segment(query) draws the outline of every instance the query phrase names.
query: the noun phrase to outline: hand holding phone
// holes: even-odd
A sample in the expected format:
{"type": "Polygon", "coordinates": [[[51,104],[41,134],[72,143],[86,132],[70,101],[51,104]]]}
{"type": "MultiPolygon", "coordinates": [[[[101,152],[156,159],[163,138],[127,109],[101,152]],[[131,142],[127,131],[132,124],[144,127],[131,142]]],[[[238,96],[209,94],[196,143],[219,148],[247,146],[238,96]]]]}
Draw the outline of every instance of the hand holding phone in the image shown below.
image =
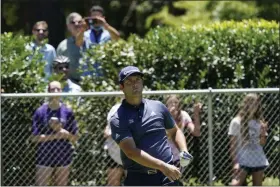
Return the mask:
{"type": "Polygon", "coordinates": [[[51,117],[51,118],[49,122],[51,128],[55,131],[60,131],[58,130],[62,129],[62,125],[58,118],[56,117],[51,117]]]}

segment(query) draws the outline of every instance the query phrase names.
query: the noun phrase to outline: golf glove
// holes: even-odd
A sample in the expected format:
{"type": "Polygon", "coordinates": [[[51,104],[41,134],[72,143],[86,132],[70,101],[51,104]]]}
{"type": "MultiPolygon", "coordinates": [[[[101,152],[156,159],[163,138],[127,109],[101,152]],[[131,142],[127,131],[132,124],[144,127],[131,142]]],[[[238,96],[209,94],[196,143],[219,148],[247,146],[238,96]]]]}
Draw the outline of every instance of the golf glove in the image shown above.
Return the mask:
{"type": "Polygon", "coordinates": [[[180,165],[181,167],[185,167],[188,166],[193,158],[193,156],[189,153],[185,151],[182,151],[180,154],[180,165]]]}

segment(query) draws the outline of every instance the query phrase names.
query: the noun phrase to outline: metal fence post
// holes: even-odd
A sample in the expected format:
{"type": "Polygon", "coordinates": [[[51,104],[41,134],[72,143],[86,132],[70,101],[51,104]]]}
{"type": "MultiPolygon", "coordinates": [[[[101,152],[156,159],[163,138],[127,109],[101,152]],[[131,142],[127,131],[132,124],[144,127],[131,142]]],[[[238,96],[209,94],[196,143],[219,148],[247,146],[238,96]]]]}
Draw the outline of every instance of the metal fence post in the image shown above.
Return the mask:
{"type": "Polygon", "coordinates": [[[208,102],[208,144],[209,150],[208,148],[209,154],[209,185],[213,186],[213,154],[213,131],[212,114],[212,89],[213,88],[209,87],[208,102]]]}

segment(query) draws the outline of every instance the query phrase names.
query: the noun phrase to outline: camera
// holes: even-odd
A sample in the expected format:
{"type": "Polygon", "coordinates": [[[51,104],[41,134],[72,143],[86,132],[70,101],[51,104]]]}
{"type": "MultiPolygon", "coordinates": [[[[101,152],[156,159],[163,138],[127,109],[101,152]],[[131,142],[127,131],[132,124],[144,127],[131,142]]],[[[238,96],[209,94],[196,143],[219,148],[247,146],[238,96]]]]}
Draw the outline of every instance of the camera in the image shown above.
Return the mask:
{"type": "Polygon", "coordinates": [[[91,17],[85,17],[84,19],[88,25],[98,24],[96,23],[98,23],[98,19],[91,17]]]}

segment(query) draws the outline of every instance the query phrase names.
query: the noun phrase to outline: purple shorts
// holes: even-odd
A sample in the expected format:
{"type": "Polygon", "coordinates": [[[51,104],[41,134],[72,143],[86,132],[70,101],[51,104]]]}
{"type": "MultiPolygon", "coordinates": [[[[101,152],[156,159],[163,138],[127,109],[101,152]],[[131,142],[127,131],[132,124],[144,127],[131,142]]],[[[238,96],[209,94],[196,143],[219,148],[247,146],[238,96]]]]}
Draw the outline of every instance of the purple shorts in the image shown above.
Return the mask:
{"type": "Polygon", "coordinates": [[[73,151],[72,146],[69,142],[65,141],[57,141],[55,142],[49,142],[40,144],[37,151],[36,165],[51,167],[62,167],[71,164],[73,155],[73,151]]]}

